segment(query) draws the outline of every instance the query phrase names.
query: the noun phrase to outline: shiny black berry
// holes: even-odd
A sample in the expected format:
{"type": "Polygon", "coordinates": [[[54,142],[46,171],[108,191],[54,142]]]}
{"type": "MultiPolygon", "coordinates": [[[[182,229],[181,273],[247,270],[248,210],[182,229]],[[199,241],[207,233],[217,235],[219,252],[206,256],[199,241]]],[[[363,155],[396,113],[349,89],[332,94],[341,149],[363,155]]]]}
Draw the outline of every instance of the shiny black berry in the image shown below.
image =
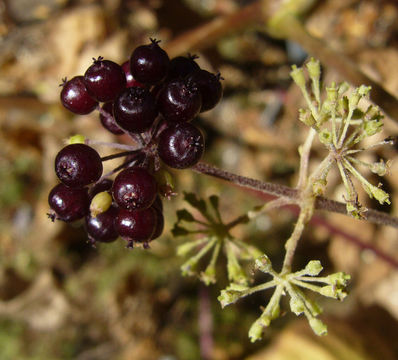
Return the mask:
{"type": "Polygon", "coordinates": [[[99,101],[102,102],[106,102],[113,101],[126,86],[126,79],[125,74],[121,66],[114,62],[109,60],[104,60],[100,56],[86,71],[84,75],[84,80],[87,88],[91,95],[99,101]]]}
{"type": "Polygon", "coordinates": [[[155,120],[158,113],[156,102],[152,94],[148,91],[139,87],[131,87],[122,92],[118,98],[114,101],[114,117],[117,124],[125,130],[134,133],[140,133],[149,129],[155,120]]]}
{"type": "Polygon", "coordinates": [[[222,98],[222,88],[220,80],[220,75],[215,75],[205,70],[199,70],[194,72],[187,76],[187,81],[195,83],[200,91],[202,96],[202,103],[201,112],[209,110],[215,107],[222,98]]]}
{"type": "Polygon", "coordinates": [[[163,203],[159,195],[157,195],[153,204],[151,205],[161,212],[163,212],[163,203]]]}
{"type": "Polygon", "coordinates": [[[157,220],[154,232],[151,237],[151,240],[153,240],[157,238],[163,233],[164,227],[164,218],[163,213],[157,206],[156,208],[155,204],[151,206],[155,211],[157,215],[157,220]]]}
{"type": "Polygon", "coordinates": [[[166,52],[158,45],[159,41],[151,39],[151,44],[137,47],[133,52],[130,59],[130,63],[131,73],[135,79],[141,83],[146,84],[153,85],[163,80],[166,76],[168,72],[169,62],[169,58],[166,52]]]}
{"type": "Polygon", "coordinates": [[[174,58],[170,60],[169,70],[167,78],[170,79],[181,78],[185,77],[191,73],[200,69],[199,65],[194,60],[198,57],[194,55],[191,55],[187,57],[179,56],[174,58]]]}
{"type": "Polygon", "coordinates": [[[87,216],[86,219],[86,228],[89,238],[93,242],[111,242],[117,239],[118,235],[114,225],[119,210],[116,206],[112,205],[108,210],[104,212],[99,214],[95,217],[87,216]]]}
{"type": "Polygon", "coordinates": [[[112,133],[116,135],[120,135],[124,133],[124,132],[116,123],[113,114],[113,102],[107,102],[102,106],[102,110],[100,114],[100,120],[103,127],[112,133]]]}
{"type": "Polygon", "coordinates": [[[155,178],[144,168],[135,166],[126,169],[120,172],[115,179],[112,188],[113,197],[116,203],[122,208],[132,210],[144,209],[150,207],[153,203],[157,194],[157,184],[155,178]]]}
{"type": "Polygon", "coordinates": [[[158,153],[163,162],[170,167],[178,169],[183,169],[191,167],[200,161],[204,151],[204,138],[202,132],[196,127],[190,123],[181,123],[167,128],[159,135],[158,142],[158,153]]]}
{"type": "Polygon", "coordinates": [[[157,99],[160,112],[169,123],[178,123],[190,121],[199,114],[202,104],[202,97],[200,92],[195,83],[189,82],[181,78],[179,78],[171,81],[164,86],[160,92],[157,99]]]}
{"type": "Polygon", "coordinates": [[[61,102],[65,108],[76,114],[84,115],[89,113],[93,111],[96,107],[98,103],[89,93],[84,82],[83,76],[77,76],[68,81],[65,81],[62,85],[63,87],[61,91],[60,96],[61,102]]]}
{"type": "Polygon", "coordinates": [[[48,202],[50,206],[54,213],[49,215],[53,219],[57,218],[66,222],[71,222],[82,218],[88,214],[89,210],[89,202],[90,204],[88,193],[86,188],[80,188],[76,189],[67,187],[63,184],[57,184],[50,192],[48,198],[48,202]]]}
{"type": "Polygon", "coordinates": [[[61,150],[57,155],[55,161],[55,171],[61,182],[70,187],[78,188],[79,187],[83,187],[96,181],[101,177],[103,169],[101,158],[97,152],[92,148],[84,144],[77,143],[68,145],[61,150]]]}
{"type": "Polygon", "coordinates": [[[126,80],[126,87],[140,87],[144,88],[146,86],[135,80],[132,74],[131,73],[130,65],[130,61],[125,61],[121,66],[125,74],[126,80]]]}
{"type": "Polygon", "coordinates": [[[115,221],[115,227],[119,235],[124,239],[130,242],[146,242],[150,241],[155,231],[157,222],[157,215],[156,210],[151,207],[147,209],[141,210],[131,211],[123,209],[120,209],[115,221]]]}

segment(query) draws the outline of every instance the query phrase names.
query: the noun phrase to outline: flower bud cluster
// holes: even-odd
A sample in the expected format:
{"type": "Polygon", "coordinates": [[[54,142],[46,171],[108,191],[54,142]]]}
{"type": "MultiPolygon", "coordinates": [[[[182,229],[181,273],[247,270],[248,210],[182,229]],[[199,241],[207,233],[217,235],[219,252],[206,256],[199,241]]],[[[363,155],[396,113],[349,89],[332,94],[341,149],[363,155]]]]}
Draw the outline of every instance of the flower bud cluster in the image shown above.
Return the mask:
{"type": "Polygon", "coordinates": [[[177,216],[178,220],[171,232],[175,237],[184,236],[191,234],[200,234],[202,237],[181,244],[177,249],[178,256],[190,256],[181,267],[183,276],[193,275],[197,275],[201,281],[208,285],[216,282],[216,266],[220,252],[223,252],[227,260],[227,267],[228,279],[234,284],[233,292],[238,285],[240,291],[248,282],[248,278],[241,264],[243,261],[254,260],[259,257],[262,253],[255,247],[232,237],[229,232],[232,227],[248,221],[246,217],[240,218],[239,221],[228,224],[223,223],[219,209],[218,196],[210,196],[208,204],[203,200],[197,198],[195,194],[189,193],[184,193],[185,200],[201,214],[202,219],[196,219],[187,209],[177,210],[177,216]],[[199,263],[210,253],[210,261],[202,272],[199,268],[199,263]],[[191,229],[181,226],[181,222],[196,224],[200,229],[191,229]]]}
{"type": "Polygon", "coordinates": [[[290,298],[289,303],[291,311],[297,315],[304,314],[315,334],[324,336],[327,332],[327,326],[317,317],[322,311],[318,304],[304,293],[302,289],[307,289],[324,296],[342,300],[347,296],[345,289],[351,277],[343,272],[334,273],[325,277],[318,276],[323,269],[319,260],[313,260],[308,263],[304,269],[293,273],[278,273],[274,271],[270,260],[266,255],[262,255],[261,257],[255,260],[255,268],[273,277],[272,279],[259,285],[251,287],[234,284],[230,284],[226,289],[222,290],[218,299],[223,307],[236,302],[241,298],[245,297],[254,293],[272,288],[276,288],[269,302],[263,311],[262,315],[253,323],[249,331],[249,338],[253,342],[261,338],[263,330],[270,325],[271,321],[278,317],[280,313],[280,302],[281,298],[284,294],[288,294],[290,298]]]}
{"type": "Polygon", "coordinates": [[[346,82],[338,84],[333,82],[330,86],[324,88],[324,95],[320,77],[320,66],[319,61],[312,59],[305,65],[311,84],[311,92],[307,86],[306,75],[303,68],[292,67],[291,77],[300,89],[308,107],[299,110],[299,120],[317,132],[319,140],[329,151],[329,160],[319,178],[314,179],[313,191],[314,195],[323,195],[327,184],[326,179],[333,163],[337,166],[346,191],[346,205],[348,214],[358,218],[365,216],[367,210],[359,203],[357,191],[352,180],[355,177],[369,196],[376,199],[382,204],[390,204],[389,195],[378,186],[373,185],[357,170],[356,166],[363,166],[372,172],[380,176],[387,175],[391,161],[380,160],[373,163],[369,163],[359,160],[354,156],[365,150],[392,142],[384,140],[366,148],[359,148],[358,144],[364,139],[380,132],[383,127],[382,116],[378,107],[370,104],[365,110],[362,104],[369,95],[371,87],[362,85],[352,90],[346,82]]]}

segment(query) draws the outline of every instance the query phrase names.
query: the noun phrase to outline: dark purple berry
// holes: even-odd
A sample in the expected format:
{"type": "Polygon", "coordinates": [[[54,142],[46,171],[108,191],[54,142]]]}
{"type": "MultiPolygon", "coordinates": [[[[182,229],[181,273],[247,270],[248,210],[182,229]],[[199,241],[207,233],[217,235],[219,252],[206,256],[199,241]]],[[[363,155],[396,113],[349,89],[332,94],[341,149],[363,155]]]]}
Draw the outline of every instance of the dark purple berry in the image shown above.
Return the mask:
{"type": "Polygon", "coordinates": [[[55,216],[50,214],[50,216],[66,222],[71,222],[78,219],[82,218],[88,214],[89,210],[89,202],[90,204],[88,193],[86,188],[80,188],[76,189],[67,187],[63,184],[57,184],[50,192],[48,198],[48,202],[51,208],[55,212],[55,216]]]}
{"type": "Polygon", "coordinates": [[[151,39],[151,44],[137,47],[133,52],[130,59],[130,63],[131,73],[135,79],[141,83],[146,84],[153,85],[163,80],[167,75],[169,64],[169,58],[166,52],[158,46],[159,41],[151,39]]]}
{"type": "Polygon", "coordinates": [[[113,116],[113,102],[107,102],[102,106],[102,110],[100,114],[100,120],[103,127],[112,133],[116,135],[119,135],[124,134],[124,131],[117,125],[113,116]]]}
{"type": "Polygon", "coordinates": [[[89,92],[100,102],[108,102],[114,100],[126,86],[126,79],[125,74],[121,66],[114,62],[109,60],[104,60],[100,56],[86,71],[84,75],[84,81],[89,92]]]}
{"type": "Polygon", "coordinates": [[[150,207],[153,203],[157,194],[157,184],[155,178],[144,168],[135,166],[126,169],[120,172],[115,179],[113,184],[112,191],[113,197],[116,203],[122,208],[132,210],[144,209],[150,207]]]}
{"type": "Polygon", "coordinates": [[[147,242],[151,240],[151,238],[155,231],[157,222],[157,215],[156,210],[152,208],[148,208],[148,209],[132,211],[121,209],[120,210],[115,222],[115,227],[119,235],[126,240],[130,242],[132,241],[137,242],[147,242]]]}
{"type": "Polygon", "coordinates": [[[173,79],[181,77],[181,78],[185,77],[191,73],[200,69],[199,65],[194,61],[197,57],[195,55],[191,56],[191,55],[187,57],[179,56],[174,58],[170,60],[169,70],[167,78],[169,79],[173,79]]]}
{"type": "Polygon", "coordinates": [[[202,132],[196,127],[190,123],[181,123],[167,128],[159,135],[158,142],[158,153],[163,162],[170,167],[178,169],[183,169],[191,167],[197,163],[198,163],[202,156],[204,151],[204,138],[202,132]]]}
{"type": "Polygon", "coordinates": [[[108,210],[104,212],[99,214],[95,217],[86,216],[86,228],[89,238],[93,242],[111,242],[117,239],[118,235],[114,225],[119,210],[116,206],[112,205],[108,210]]]}
{"type": "Polygon", "coordinates": [[[151,205],[161,212],[163,212],[163,203],[159,195],[157,195],[153,204],[151,205]]]}
{"type": "Polygon", "coordinates": [[[125,90],[114,102],[114,117],[117,124],[125,130],[134,133],[140,133],[150,129],[158,114],[156,102],[152,94],[147,90],[137,87],[132,87],[125,90]]]}
{"type": "Polygon", "coordinates": [[[145,85],[141,84],[141,83],[134,79],[133,75],[131,74],[130,65],[130,61],[128,60],[121,65],[126,77],[126,87],[140,87],[145,88],[145,85]]]}
{"type": "Polygon", "coordinates": [[[157,238],[163,233],[164,227],[164,218],[163,213],[160,209],[153,205],[152,207],[156,212],[157,216],[157,220],[155,229],[153,235],[151,236],[151,240],[153,240],[157,238]]]}
{"type": "Polygon", "coordinates": [[[97,152],[92,148],[84,144],[77,143],[68,145],[61,150],[57,155],[55,161],[55,170],[57,175],[61,182],[70,187],[83,187],[96,181],[101,177],[103,169],[101,158],[97,152]]]}
{"type": "Polygon", "coordinates": [[[101,192],[108,191],[110,191],[112,187],[113,182],[112,180],[108,178],[105,178],[100,181],[94,184],[91,189],[90,188],[89,195],[90,199],[94,198],[95,195],[101,192]]]}
{"type": "Polygon", "coordinates": [[[215,107],[222,98],[222,88],[219,75],[215,75],[205,70],[199,70],[194,72],[187,76],[187,81],[195,83],[200,91],[202,96],[202,105],[201,112],[209,110],[215,107]]]}
{"type": "Polygon", "coordinates": [[[168,122],[175,123],[180,123],[189,121],[199,114],[202,105],[201,94],[197,87],[194,83],[188,82],[181,78],[173,80],[164,86],[160,92],[157,100],[160,112],[168,122]]]}
{"type": "Polygon", "coordinates": [[[60,98],[63,106],[72,112],[76,114],[84,115],[89,113],[93,111],[96,107],[98,103],[89,93],[85,85],[83,76],[77,76],[69,80],[64,82],[63,87],[60,94],[60,98]]]}

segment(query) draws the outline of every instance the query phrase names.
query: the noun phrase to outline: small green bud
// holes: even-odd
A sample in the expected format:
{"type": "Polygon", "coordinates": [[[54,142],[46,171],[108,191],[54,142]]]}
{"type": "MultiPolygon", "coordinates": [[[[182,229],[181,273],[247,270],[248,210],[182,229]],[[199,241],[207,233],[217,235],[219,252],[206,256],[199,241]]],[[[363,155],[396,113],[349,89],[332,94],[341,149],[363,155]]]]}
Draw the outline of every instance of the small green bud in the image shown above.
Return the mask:
{"type": "Polygon", "coordinates": [[[357,89],[349,96],[348,103],[349,109],[352,111],[356,108],[358,104],[360,99],[361,99],[361,95],[358,93],[358,89],[357,89]]]}
{"type": "Polygon", "coordinates": [[[189,276],[195,274],[199,259],[193,258],[191,258],[183,264],[180,269],[183,276],[189,276]]]}
{"type": "Polygon", "coordinates": [[[306,265],[305,270],[306,274],[310,275],[311,276],[317,276],[323,269],[323,268],[320,261],[318,260],[312,260],[306,265]]]}
{"type": "Polygon", "coordinates": [[[327,146],[329,146],[332,142],[332,136],[331,132],[327,129],[322,129],[319,134],[318,133],[320,142],[327,146]]]}
{"type": "Polygon", "coordinates": [[[365,215],[368,210],[366,207],[362,206],[359,202],[349,201],[346,204],[347,215],[348,214],[357,219],[364,219],[365,217],[365,215]]]}
{"type": "Polygon", "coordinates": [[[271,271],[272,271],[272,264],[270,260],[266,254],[263,255],[255,260],[255,267],[261,271],[268,273],[271,271]]]}
{"type": "Polygon", "coordinates": [[[340,287],[333,285],[328,285],[323,287],[322,287],[320,291],[320,294],[324,296],[340,300],[342,301],[347,295],[347,293],[340,287]]]}
{"type": "Polygon", "coordinates": [[[304,89],[306,83],[303,70],[302,68],[297,68],[296,64],[292,66],[292,72],[291,70],[290,75],[296,84],[302,89],[304,89]]]}
{"type": "Polygon", "coordinates": [[[255,321],[250,328],[248,334],[249,338],[252,343],[256,341],[261,339],[263,330],[263,326],[257,321],[255,321]]]}
{"type": "Polygon", "coordinates": [[[320,75],[321,74],[320,63],[319,61],[314,59],[315,58],[311,58],[309,62],[306,64],[307,70],[308,68],[308,73],[311,78],[313,78],[313,81],[319,81],[320,75]]]}
{"type": "Polygon", "coordinates": [[[327,101],[330,101],[328,102],[333,103],[337,101],[338,95],[338,90],[336,87],[335,83],[333,82],[330,87],[326,87],[327,97],[327,101]]]}
{"type": "Polygon", "coordinates": [[[328,286],[323,286],[320,290],[320,294],[324,296],[333,298],[337,298],[336,293],[336,286],[332,285],[326,285],[328,286]]]}
{"type": "Polygon", "coordinates": [[[383,117],[378,106],[370,105],[367,110],[365,116],[366,120],[379,120],[383,118],[383,117]]]}
{"type": "Polygon", "coordinates": [[[359,95],[363,97],[368,95],[371,90],[371,86],[369,86],[361,85],[357,90],[359,95]]]}
{"type": "Polygon", "coordinates": [[[383,189],[377,188],[373,190],[373,196],[374,196],[376,200],[378,200],[380,204],[384,204],[384,203],[388,204],[392,204],[391,203],[389,199],[389,194],[382,190],[383,189]]]}
{"type": "Polygon", "coordinates": [[[328,276],[327,277],[327,281],[332,285],[342,286],[345,287],[348,283],[351,278],[351,276],[350,275],[343,272],[339,272],[337,273],[332,274],[328,276]]]}
{"type": "Polygon", "coordinates": [[[385,163],[382,159],[378,162],[376,162],[372,164],[370,169],[371,169],[372,172],[380,176],[383,176],[390,172],[389,171],[389,170],[392,163],[391,160],[389,160],[385,163]]]}
{"type": "Polygon", "coordinates": [[[314,126],[316,122],[311,112],[307,109],[299,109],[299,120],[301,121],[308,126],[312,127],[313,126],[314,126]]]}
{"type": "Polygon", "coordinates": [[[304,303],[300,298],[296,297],[291,297],[289,302],[291,311],[297,315],[297,316],[304,312],[305,307],[304,303]]]}
{"type": "Polygon", "coordinates": [[[201,272],[199,276],[201,281],[205,283],[207,285],[205,286],[216,283],[216,272],[214,264],[209,264],[204,272],[201,272]]]}
{"type": "Polygon", "coordinates": [[[318,196],[324,195],[327,184],[327,181],[324,179],[317,179],[313,184],[313,193],[318,196]]]}
{"type": "Polygon", "coordinates": [[[342,117],[344,117],[348,111],[349,107],[349,105],[348,98],[345,96],[339,99],[338,100],[338,104],[337,109],[339,113],[340,113],[342,117]]]}
{"type": "Polygon", "coordinates": [[[312,329],[316,335],[321,336],[326,335],[327,333],[327,326],[320,320],[316,318],[311,318],[309,321],[309,323],[312,329]]]}
{"type": "Polygon", "coordinates": [[[383,203],[390,204],[389,196],[390,195],[378,187],[368,184],[367,184],[363,186],[365,190],[371,198],[373,197],[377,200],[378,200],[380,204],[385,204],[383,203]]]}
{"type": "Polygon", "coordinates": [[[364,131],[366,132],[367,136],[371,136],[374,135],[382,130],[383,124],[383,122],[379,120],[373,120],[369,121],[366,121],[364,124],[364,131]]]}
{"type": "Polygon", "coordinates": [[[112,203],[112,196],[106,191],[96,194],[94,197],[91,201],[90,208],[90,213],[91,217],[95,217],[101,213],[107,211],[110,207],[112,203]]]}
{"type": "Polygon", "coordinates": [[[231,290],[227,288],[228,289],[221,290],[221,292],[217,299],[220,303],[222,308],[224,308],[226,306],[236,302],[238,300],[243,296],[245,295],[238,291],[231,290]]]}
{"type": "Polygon", "coordinates": [[[78,134],[71,136],[68,140],[68,144],[80,144],[80,143],[84,144],[86,139],[84,135],[78,134]]]}
{"type": "Polygon", "coordinates": [[[249,330],[249,331],[248,335],[252,343],[262,338],[262,335],[264,328],[269,326],[271,321],[270,317],[266,315],[263,315],[253,323],[249,330]]]}
{"type": "Polygon", "coordinates": [[[347,82],[343,82],[339,84],[338,89],[338,96],[340,96],[344,94],[349,88],[350,87],[348,83],[347,82]]]}

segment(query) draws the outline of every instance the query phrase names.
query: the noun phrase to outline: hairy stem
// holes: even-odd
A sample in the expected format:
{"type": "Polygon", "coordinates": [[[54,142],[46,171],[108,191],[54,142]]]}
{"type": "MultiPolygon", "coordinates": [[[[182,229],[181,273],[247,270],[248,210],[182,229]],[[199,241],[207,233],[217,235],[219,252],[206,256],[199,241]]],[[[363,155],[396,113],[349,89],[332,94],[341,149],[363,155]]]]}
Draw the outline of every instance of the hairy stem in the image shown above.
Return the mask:
{"type": "Polygon", "coordinates": [[[316,134],[316,131],[312,128],[311,128],[305,141],[302,147],[300,156],[300,164],[299,179],[297,185],[297,189],[301,189],[305,187],[306,185],[307,174],[308,172],[309,157],[311,149],[312,143],[316,134]]]}
{"type": "MultiPolygon", "coordinates": [[[[217,178],[248,189],[253,190],[272,195],[289,199],[291,204],[297,204],[298,201],[299,191],[295,189],[282,185],[265,182],[242,176],[229,172],[203,162],[200,162],[191,169],[197,172],[217,178]]],[[[391,216],[386,213],[370,209],[369,208],[365,215],[364,219],[373,223],[398,228],[398,218],[391,216]]],[[[315,209],[320,210],[324,210],[341,214],[347,215],[346,204],[344,203],[329,199],[319,195],[315,200],[315,209]]]]}
{"type": "Polygon", "coordinates": [[[283,185],[276,184],[264,182],[232,173],[227,171],[205,163],[204,162],[200,162],[191,169],[195,171],[207,175],[218,178],[249,189],[257,190],[262,192],[280,197],[285,197],[293,200],[297,200],[298,191],[283,185]]]}
{"type": "Polygon", "coordinates": [[[112,160],[118,158],[127,156],[136,154],[138,150],[134,151],[128,151],[112,154],[107,156],[101,157],[101,161],[105,161],[112,160]]]}
{"type": "Polygon", "coordinates": [[[299,240],[303,232],[305,226],[310,219],[306,210],[302,209],[292,234],[287,241],[285,245],[286,252],[281,273],[281,274],[285,274],[291,272],[291,268],[294,255],[299,240]]]}

